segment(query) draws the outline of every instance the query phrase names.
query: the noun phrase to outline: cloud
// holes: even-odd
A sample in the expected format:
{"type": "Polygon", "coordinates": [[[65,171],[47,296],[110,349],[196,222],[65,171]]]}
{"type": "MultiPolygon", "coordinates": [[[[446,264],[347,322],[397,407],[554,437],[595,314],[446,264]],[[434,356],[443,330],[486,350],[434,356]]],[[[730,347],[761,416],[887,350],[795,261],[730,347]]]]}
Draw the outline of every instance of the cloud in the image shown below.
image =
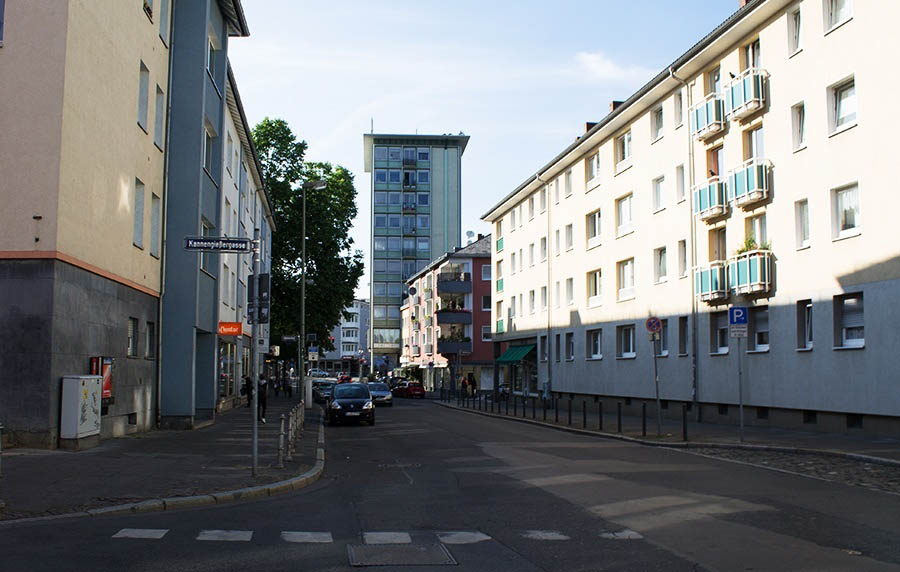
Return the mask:
{"type": "Polygon", "coordinates": [[[615,61],[605,53],[600,51],[593,52],[580,52],[575,55],[576,71],[580,73],[583,79],[591,83],[610,83],[631,85],[645,82],[654,76],[659,70],[633,65],[623,65],[615,61]]]}

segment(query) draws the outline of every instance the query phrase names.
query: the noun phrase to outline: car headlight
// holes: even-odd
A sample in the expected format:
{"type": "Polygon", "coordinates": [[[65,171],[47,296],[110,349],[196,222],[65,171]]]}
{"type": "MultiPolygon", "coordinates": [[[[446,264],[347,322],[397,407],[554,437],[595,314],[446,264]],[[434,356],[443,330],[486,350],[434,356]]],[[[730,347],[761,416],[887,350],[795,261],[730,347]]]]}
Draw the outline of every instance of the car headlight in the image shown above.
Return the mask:
{"type": "Polygon", "coordinates": [[[372,401],[368,401],[364,404],[363,408],[364,410],[367,409],[371,409],[375,406],[374,405],[372,401]]]}
{"type": "Polygon", "coordinates": [[[384,396],[385,401],[386,400],[390,400],[392,396],[390,393],[389,393],[384,396]]]}
{"type": "Polygon", "coordinates": [[[341,408],[340,404],[336,401],[332,401],[330,405],[330,408],[335,409],[341,409],[341,408]]]}

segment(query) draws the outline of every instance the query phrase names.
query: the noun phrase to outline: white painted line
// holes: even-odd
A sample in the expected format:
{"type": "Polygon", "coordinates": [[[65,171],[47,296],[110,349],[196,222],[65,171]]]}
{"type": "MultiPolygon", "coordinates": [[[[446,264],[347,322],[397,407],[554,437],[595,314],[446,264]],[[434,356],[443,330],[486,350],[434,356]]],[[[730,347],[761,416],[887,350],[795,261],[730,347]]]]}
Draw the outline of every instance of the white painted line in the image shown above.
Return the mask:
{"type": "Polygon", "coordinates": [[[528,530],[522,533],[523,537],[535,540],[550,541],[561,541],[571,539],[568,536],[553,530],[528,530]]]}
{"type": "Polygon", "coordinates": [[[604,475],[582,474],[571,474],[567,475],[560,475],[548,477],[527,479],[523,482],[539,487],[555,486],[593,482],[609,480],[611,478],[604,475]]]}
{"type": "Polygon", "coordinates": [[[123,528],[111,537],[114,538],[125,538],[148,539],[161,539],[170,529],[147,529],[123,528]]]}
{"type": "Polygon", "coordinates": [[[625,529],[615,532],[605,532],[600,534],[601,538],[616,540],[630,540],[641,539],[644,537],[639,533],[629,529],[625,529]]]}
{"type": "Polygon", "coordinates": [[[364,532],[363,535],[365,544],[409,544],[412,542],[409,534],[405,532],[364,532]]]}
{"type": "Polygon", "coordinates": [[[292,531],[281,531],[281,537],[284,541],[294,543],[333,543],[333,538],[331,532],[314,532],[292,531]]]}
{"type": "Polygon", "coordinates": [[[472,544],[492,539],[489,535],[475,531],[451,531],[438,533],[437,535],[441,543],[453,545],[472,544]]]}
{"type": "Polygon", "coordinates": [[[204,541],[250,541],[254,531],[230,530],[202,530],[195,540],[204,541]]]}

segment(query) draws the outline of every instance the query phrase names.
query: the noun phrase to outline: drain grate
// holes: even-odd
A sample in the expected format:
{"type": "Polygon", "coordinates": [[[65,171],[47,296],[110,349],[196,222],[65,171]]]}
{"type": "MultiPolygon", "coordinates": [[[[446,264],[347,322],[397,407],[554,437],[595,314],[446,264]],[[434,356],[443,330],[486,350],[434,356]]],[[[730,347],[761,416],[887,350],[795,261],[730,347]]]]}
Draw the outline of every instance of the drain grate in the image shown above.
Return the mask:
{"type": "Polygon", "coordinates": [[[377,545],[348,545],[348,553],[350,565],[359,567],[364,566],[412,566],[435,565],[457,565],[457,562],[443,544],[434,543],[432,544],[377,545]]]}

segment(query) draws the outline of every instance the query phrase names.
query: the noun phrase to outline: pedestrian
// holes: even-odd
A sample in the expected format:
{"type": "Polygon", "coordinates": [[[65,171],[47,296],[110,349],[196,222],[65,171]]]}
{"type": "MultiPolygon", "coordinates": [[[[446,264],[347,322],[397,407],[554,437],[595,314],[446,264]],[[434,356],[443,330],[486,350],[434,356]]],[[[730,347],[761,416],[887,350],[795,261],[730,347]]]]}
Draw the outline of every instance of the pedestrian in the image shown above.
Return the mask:
{"type": "Polygon", "coordinates": [[[265,374],[260,374],[259,378],[258,389],[259,392],[258,397],[258,417],[264,425],[266,422],[265,416],[267,403],[267,380],[265,374]]]}
{"type": "Polygon", "coordinates": [[[473,396],[477,396],[477,386],[474,378],[470,375],[468,381],[469,381],[469,385],[472,397],[473,396]]]}
{"type": "Polygon", "coordinates": [[[467,396],[468,394],[468,380],[464,378],[463,379],[461,383],[461,389],[462,395],[467,396]]]}
{"type": "Polygon", "coordinates": [[[243,386],[241,390],[241,394],[247,396],[247,402],[246,407],[250,409],[252,401],[253,388],[252,379],[248,376],[245,375],[243,378],[243,386]]]}

